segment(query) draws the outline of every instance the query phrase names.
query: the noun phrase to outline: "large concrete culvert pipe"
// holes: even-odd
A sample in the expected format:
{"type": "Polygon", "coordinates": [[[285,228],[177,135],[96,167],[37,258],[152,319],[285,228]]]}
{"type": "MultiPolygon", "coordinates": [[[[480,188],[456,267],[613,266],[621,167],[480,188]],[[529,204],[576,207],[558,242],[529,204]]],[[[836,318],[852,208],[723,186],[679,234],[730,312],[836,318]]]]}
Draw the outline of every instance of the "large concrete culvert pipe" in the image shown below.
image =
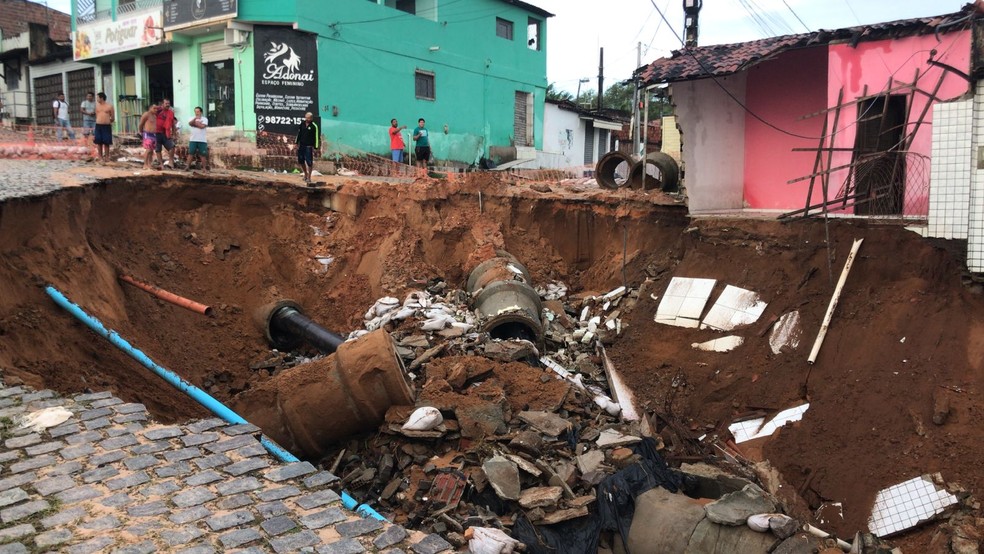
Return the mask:
{"type": "Polygon", "coordinates": [[[609,152],[602,156],[596,164],[595,173],[595,177],[596,181],[600,187],[608,189],[615,189],[626,186],[629,181],[630,172],[634,162],[633,158],[629,155],[618,151],[609,152]]]}
{"type": "Polygon", "coordinates": [[[628,181],[631,188],[646,190],[660,189],[664,192],[676,192],[679,187],[679,167],[676,161],[670,156],[661,152],[654,152],[649,154],[643,159],[636,161],[632,166],[628,181]]]}
{"type": "Polygon", "coordinates": [[[529,340],[537,345],[542,344],[543,336],[543,328],[541,319],[542,305],[539,296],[531,286],[532,279],[527,269],[507,252],[499,251],[495,257],[480,264],[470,273],[465,290],[472,295],[473,305],[480,321],[480,329],[494,338],[503,339],[517,338],[529,340]]]}

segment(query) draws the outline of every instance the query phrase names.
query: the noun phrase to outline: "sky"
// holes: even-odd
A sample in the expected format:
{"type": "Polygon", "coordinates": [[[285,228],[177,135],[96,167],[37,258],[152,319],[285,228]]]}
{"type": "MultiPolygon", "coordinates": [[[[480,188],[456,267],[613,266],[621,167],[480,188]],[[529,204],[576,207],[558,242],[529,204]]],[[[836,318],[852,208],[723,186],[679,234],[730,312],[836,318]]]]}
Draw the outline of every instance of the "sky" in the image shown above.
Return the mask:
{"type": "MultiPolygon", "coordinates": [[[[556,15],[547,21],[547,80],[558,89],[577,94],[580,80],[586,79],[579,92],[597,89],[599,47],[605,48],[605,87],[630,77],[637,64],[637,44],[642,43],[642,64],[668,55],[682,45],[677,37],[683,30],[683,0],[525,0],[556,15]],[[654,2],[665,15],[670,24],[666,24],[654,7],[654,2]]],[[[950,13],[958,10],[969,0],[704,0],[699,17],[699,45],[739,42],[786,34],[950,13]]],[[[50,7],[69,13],[71,0],[47,0],[50,7]]]]}

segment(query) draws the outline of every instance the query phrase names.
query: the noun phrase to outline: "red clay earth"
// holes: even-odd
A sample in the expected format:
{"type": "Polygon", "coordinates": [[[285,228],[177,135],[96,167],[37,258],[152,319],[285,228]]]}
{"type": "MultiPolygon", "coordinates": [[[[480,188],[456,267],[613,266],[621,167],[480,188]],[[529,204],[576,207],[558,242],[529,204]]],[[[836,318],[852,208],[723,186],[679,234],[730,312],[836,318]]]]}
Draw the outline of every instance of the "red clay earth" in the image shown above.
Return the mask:
{"type": "MultiPolygon", "coordinates": [[[[545,194],[484,175],[454,185],[428,180],[409,184],[342,182],[319,191],[218,177],[188,181],[161,175],[141,179],[119,179],[43,197],[0,204],[0,358],[5,378],[68,392],[109,389],[127,401],[142,402],[162,421],[204,417],[204,411],[61,312],[44,294],[40,285],[51,283],[159,362],[224,400],[270,375],[248,367],[270,352],[251,319],[252,310],[272,300],[292,297],[326,327],[344,333],[361,326],[362,313],[381,295],[401,296],[433,276],[461,288],[470,269],[495,249],[506,249],[527,266],[538,283],[562,279],[576,292],[604,292],[622,284],[624,238],[626,279],[633,285],[652,275],[610,354],[645,407],[673,417],[698,434],[753,410],[778,410],[808,399],[812,405],[803,422],[778,434],[762,451],[793,488],[807,483],[804,506],[815,509],[823,501],[843,502],[845,520],[824,526],[846,536],[863,527],[876,490],[920,474],[937,471],[977,495],[984,485],[978,462],[984,452],[984,428],[977,424],[984,352],[984,301],[976,288],[963,285],[961,264],[945,247],[897,227],[846,221],[831,221],[832,276],[828,269],[823,223],[709,219],[689,221],[684,208],[659,195],[625,191],[573,190],[558,184],[545,194]],[[769,305],[761,321],[738,332],[747,342],[731,353],[697,352],[689,345],[721,334],[658,325],[652,320],[659,297],[672,276],[718,278],[716,293],[727,283],[758,291],[769,305]],[[816,365],[805,360],[854,237],[866,238],[816,365]],[[804,333],[799,350],[774,356],[768,346],[767,322],[792,308],[801,310],[804,333]],[[210,319],[162,302],[116,280],[118,270],[214,307],[218,315],[210,319]],[[943,393],[953,408],[944,426],[933,425],[933,401],[943,393]],[[314,257],[333,256],[326,270],[314,257]]],[[[926,551],[933,527],[895,541],[909,551],[926,551]]],[[[547,386],[535,379],[522,387],[547,386]]]]}

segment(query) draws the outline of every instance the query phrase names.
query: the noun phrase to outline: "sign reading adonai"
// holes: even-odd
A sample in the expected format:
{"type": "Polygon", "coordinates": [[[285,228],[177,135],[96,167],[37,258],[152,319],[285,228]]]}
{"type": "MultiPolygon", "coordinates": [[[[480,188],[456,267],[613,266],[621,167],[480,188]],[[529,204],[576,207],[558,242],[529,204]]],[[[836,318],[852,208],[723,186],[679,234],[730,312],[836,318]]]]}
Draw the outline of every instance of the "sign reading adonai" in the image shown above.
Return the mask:
{"type": "Polygon", "coordinates": [[[317,47],[316,35],[300,32],[286,27],[254,26],[255,94],[254,101],[258,132],[294,135],[306,112],[318,113],[317,47]]]}

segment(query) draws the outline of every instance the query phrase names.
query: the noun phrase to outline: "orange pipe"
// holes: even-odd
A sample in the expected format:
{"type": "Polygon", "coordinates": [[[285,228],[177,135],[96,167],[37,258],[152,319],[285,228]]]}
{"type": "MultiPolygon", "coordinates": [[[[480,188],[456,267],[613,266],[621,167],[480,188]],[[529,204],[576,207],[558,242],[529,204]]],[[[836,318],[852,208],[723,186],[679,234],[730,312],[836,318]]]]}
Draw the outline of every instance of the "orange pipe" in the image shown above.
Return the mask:
{"type": "Polygon", "coordinates": [[[139,281],[127,275],[120,274],[119,279],[150,293],[159,298],[166,301],[198,313],[208,316],[212,316],[215,312],[211,307],[177,295],[153,285],[139,281]]]}

